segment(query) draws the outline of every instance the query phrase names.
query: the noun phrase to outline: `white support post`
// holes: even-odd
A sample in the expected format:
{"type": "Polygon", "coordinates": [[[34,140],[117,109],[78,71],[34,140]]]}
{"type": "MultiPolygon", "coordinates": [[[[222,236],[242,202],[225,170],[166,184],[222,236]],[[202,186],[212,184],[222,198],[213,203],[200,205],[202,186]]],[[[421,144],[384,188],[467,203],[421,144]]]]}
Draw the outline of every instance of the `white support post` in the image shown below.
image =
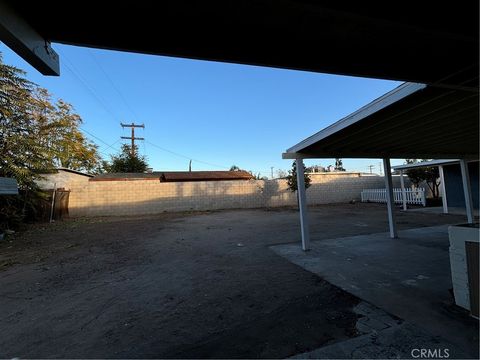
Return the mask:
{"type": "Polygon", "coordinates": [[[467,160],[463,159],[460,159],[460,164],[462,179],[464,194],[466,211],[468,223],[473,224],[474,222],[473,209],[473,205],[471,189],[470,179],[467,160]]]}
{"type": "Polygon", "coordinates": [[[388,216],[389,222],[390,238],[398,238],[395,219],[394,207],[393,186],[391,170],[390,159],[384,157],[383,161],[385,182],[386,188],[386,193],[388,216]]]}
{"type": "Polygon", "coordinates": [[[297,191],[298,195],[298,200],[299,206],[301,227],[302,243],[302,248],[305,252],[310,249],[310,242],[309,229],[307,209],[306,202],[306,191],[304,177],[304,167],[303,160],[297,158],[296,161],[297,185],[298,189],[297,191]]]}
{"type": "Polygon", "coordinates": [[[440,184],[442,195],[442,200],[443,212],[444,214],[448,214],[448,206],[446,194],[445,180],[444,175],[444,170],[442,165],[439,165],[440,184]]]}
{"type": "Polygon", "coordinates": [[[403,170],[400,170],[400,179],[402,196],[403,210],[406,211],[407,209],[406,193],[405,188],[403,172],[403,170]]]}

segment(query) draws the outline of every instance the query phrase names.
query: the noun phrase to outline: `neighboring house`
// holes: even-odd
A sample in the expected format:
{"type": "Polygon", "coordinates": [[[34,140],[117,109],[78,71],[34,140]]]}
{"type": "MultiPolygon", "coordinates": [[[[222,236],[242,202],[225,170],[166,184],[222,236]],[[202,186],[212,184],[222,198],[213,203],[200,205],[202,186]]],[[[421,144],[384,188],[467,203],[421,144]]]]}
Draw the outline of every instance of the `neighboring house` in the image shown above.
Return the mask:
{"type": "MultiPolygon", "coordinates": [[[[444,184],[440,183],[440,193],[444,202],[444,208],[451,207],[465,208],[465,199],[459,160],[448,159],[446,160],[437,160],[394,166],[393,169],[397,171],[401,170],[405,172],[412,168],[425,167],[431,167],[435,166],[439,168],[441,174],[443,169],[443,178],[444,184]]],[[[472,196],[472,202],[474,209],[479,209],[479,160],[473,160],[468,162],[468,166],[472,196]]],[[[419,186],[425,188],[431,194],[426,184],[419,186]]]]}
{"type": "MultiPolygon", "coordinates": [[[[459,164],[443,165],[445,185],[445,190],[448,207],[465,207],[465,200],[462,182],[461,170],[459,164]]],[[[468,164],[472,194],[473,208],[479,209],[479,161],[468,162],[468,164]]]]}
{"type": "Polygon", "coordinates": [[[314,166],[307,167],[305,170],[305,172],[310,173],[322,173],[326,171],[325,167],[324,167],[320,165],[312,165],[314,166]]]}
{"type": "Polygon", "coordinates": [[[40,178],[36,180],[37,185],[42,189],[46,190],[56,188],[61,188],[70,189],[72,183],[77,182],[85,182],[94,176],[92,175],[71,169],[60,167],[55,169],[48,173],[40,174],[40,178]]]}
{"type": "Polygon", "coordinates": [[[180,182],[203,181],[219,181],[242,180],[250,180],[254,178],[251,174],[245,171],[167,171],[163,172],[155,171],[154,172],[142,173],[112,173],[100,174],[90,179],[90,181],[120,181],[143,180],[158,180],[161,182],[180,182]]]}

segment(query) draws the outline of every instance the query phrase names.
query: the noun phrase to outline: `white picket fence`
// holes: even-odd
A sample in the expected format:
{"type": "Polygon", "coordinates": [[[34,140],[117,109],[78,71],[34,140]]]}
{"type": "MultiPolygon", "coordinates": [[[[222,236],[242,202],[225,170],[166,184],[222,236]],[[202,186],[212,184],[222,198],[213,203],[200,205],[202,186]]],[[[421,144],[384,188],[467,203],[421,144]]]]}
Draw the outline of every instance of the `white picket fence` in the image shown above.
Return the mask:
{"type": "MultiPolygon", "coordinates": [[[[361,192],[361,202],[369,202],[386,203],[386,189],[366,189],[361,192]]],[[[419,188],[417,189],[405,189],[406,204],[415,204],[419,205],[426,206],[425,188],[419,188]]],[[[395,203],[403,203],[402,189],[398,188],[393,188],[394,199],[395,203]]]]}

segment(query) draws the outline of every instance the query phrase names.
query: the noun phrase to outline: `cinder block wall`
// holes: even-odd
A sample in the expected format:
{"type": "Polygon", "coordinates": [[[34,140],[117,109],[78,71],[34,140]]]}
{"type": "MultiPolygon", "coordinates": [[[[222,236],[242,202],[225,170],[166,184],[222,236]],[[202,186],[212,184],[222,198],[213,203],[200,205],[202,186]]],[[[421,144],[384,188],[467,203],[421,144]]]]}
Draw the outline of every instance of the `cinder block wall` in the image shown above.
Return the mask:
{"type": "MultiPolygon", "coordinates": [[[[72,217],[86,216],[136,215],[195,210],[209,210],[239,208],[253,208],[287,206],[296,204],[296,195],[288,190],[286,180],[213,181],[197,182],[161,183],[157,178],[147,180],[117,181],[74,181],[67,186],[71,189],[69,204],[69,212],[72,217]]],[[[384,177],[372,176],[361,176],[357,174],[346,173],[333,175],[329,174],[312,176],[312,185],[307,191],[308,204],[340,203],[355,200],[360,200],[360,193],[362,189],[375,188],[384,188],[384,177]]],[[[394,179],[394,186],[399,186],[399,179],[394,179]]]]}

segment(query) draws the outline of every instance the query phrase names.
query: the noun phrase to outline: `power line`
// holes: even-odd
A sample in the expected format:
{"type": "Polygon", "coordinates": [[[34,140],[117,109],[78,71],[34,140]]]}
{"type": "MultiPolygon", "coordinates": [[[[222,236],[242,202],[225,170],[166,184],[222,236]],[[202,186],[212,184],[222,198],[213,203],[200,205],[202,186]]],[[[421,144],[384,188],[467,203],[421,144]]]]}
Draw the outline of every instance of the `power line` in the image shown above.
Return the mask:
{"type": "Polygon", "coordinates": [[[190,160],[200,163],[202,163],[211,166],[225,169],[229,169],[229,167],[227,166],[215,164],[199,160],[185,155],[181,154],[175,152],[159,146],[149,141],[145,140],[148,144],[161,150],[172,154],[176,156],[184,158],[190,160]]]}
{"type": "Polygon", "coordinates": [[[95,91],[83,78],[70,60],[63,53],[61,54],[65,61],[63,63],[65,66],[72,74],[88,91],[112,118],[116,123],[118,118],[117,116],[106,103],[95,91]]]}
{"type": "Polygon", "coordinates": [[[117,93],[125,105],[133,116],[133,117],[138,119],[138,117],[135,112],[129,104],[126,99],[110,77],[101,65],[99,61],[98,61],[93,53],[90,49],[88,49],[88,53],[89,53],[93,60],[104,75],[112,87],[117,93]]]}
{"type": "MultiPolygon", "coordinates": [[[[110,108],[106,103],[87,82],[73,64],[64,53],[61,54],[65,61],[63,63],[65,66],[71,73],[88,91],[103,108],[108,114],[112,116],[112,118],[116,123],[117,116],[110,108]]],[[[116,140],[114,143],[110,144],[95,135],[84,128],[80,127],[80,129],[92,137],[96,139],[105,145],[106,145],[107,149],[110,148],[117,150],[113,146],[118,143],[120,139],[116,140]]],[[[99,150],[99,152],[106,156],[110,156],[104,152],[99,150]]]]}
{"type": "Polygon", "coordinates": [[[97,136],[93,134],[85,129],[81,127],[80,128],[80,129],[89,135],[101,142],[107,146],[107,148],[111,148],[115,150],[117,150],[112,146],[114,145],[120,141],[121,139],[116,140],[113,144],[109,144],[97,136]]]}

